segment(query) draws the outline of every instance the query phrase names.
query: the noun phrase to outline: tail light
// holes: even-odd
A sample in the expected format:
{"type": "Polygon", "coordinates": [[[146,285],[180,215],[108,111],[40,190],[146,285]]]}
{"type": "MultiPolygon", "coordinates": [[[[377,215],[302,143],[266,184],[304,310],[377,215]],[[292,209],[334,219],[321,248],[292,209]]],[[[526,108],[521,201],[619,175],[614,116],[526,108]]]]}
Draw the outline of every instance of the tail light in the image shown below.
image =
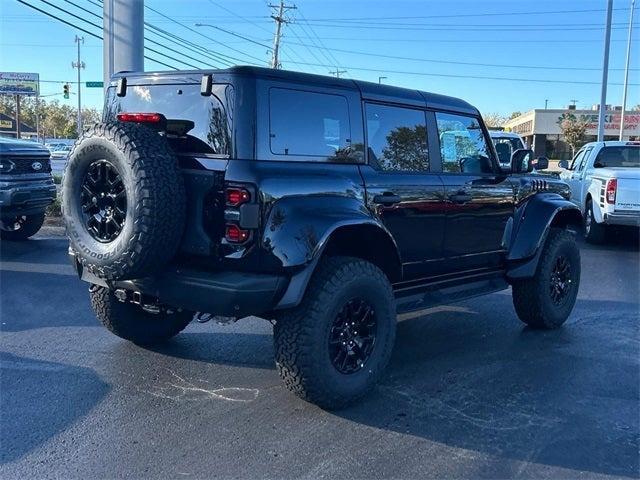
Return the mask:
{"type": "Polygon", "coordinates": [[[617,179],[610,179],[607,181],[606,188],[606,202],[609,204],[615,204],[617,187],[617,179]]]}
{"type": "Polygon", "coordinates": [[[242,185],[229,185],[224,189],[225,213],[226,224],[225,227],[225,238],[228,243],[233,244],[242,244],[250,240],[252,235],[252,231],[258,228],[257,217],[258,219],[258,205],[251,202],[254,200],[253,189],[242,185]]]}
{"type": "Polygon", "coordinates": [[[225,239],[230,243],[243,243],[249,239],[250,235],[250,231],[241,229],[241,228],[234,224],[227,224],[225,231],[225,239]]]}
{"type": "Polygon", "coordinates": [[[164,116],[159,113],[135,113],[123,112],[116,115],[117,119],[122,122],[143,123],[158,124],[164,122],[164,116]]]}
{"type": "Polygon", "coordinates": [[[243,188],[232,187],[226,189],[225,194],[226,205],[228,206],[237,207],[251,200],[251,195],[249,191],[243,188]]]}

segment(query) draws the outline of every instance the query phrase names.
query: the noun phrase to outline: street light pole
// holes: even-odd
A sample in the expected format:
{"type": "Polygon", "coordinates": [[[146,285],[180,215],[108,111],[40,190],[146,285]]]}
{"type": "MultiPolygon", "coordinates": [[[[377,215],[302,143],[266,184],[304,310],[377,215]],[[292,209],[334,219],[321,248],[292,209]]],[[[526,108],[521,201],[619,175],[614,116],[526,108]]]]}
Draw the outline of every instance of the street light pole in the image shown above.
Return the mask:
{"type": "Polygon", "coordinates": [[[631,0],[631,6],[629,24],[628,36],[628,40],[626,54],[626,59],[623,90],[622,107],[620,125],[619,140],[622,141],[623,139],[624,127],[624,119],[626,107],[629,69],[632,38],[633,21],[634,13],[635,0],[631,0]]]}
{"type": "Polygon", "coordinates": [[[77,62],[72,62],[72,67],[77,69],[77,89],[78,101],[77,124],[77,133],[78,137],[80,136],[82,129],[81,97],[81,69],[85,69],[85,63],[81,59],[81,43],[84,43],[84,37],[78,37],[76,34],[75,41],[77,44],[77,62]]]}
{"type": "Polygon", "coordinates": [[[600,106],[598,120],[598,130],[597,141],[604,141],[604,125],[605,119],[607,86],[610,43],[612,14],[613,0],[608,0],[607,4],[606,23],[604,44],[603,63],[601,94],[600,106]]]}
{"type": "Polygon", "coordinates": [[[385,76],[379,76],[378,79],[378,83],[381,84],[382,82],[382,80],[386,80],[388,78],[385,76]]]}

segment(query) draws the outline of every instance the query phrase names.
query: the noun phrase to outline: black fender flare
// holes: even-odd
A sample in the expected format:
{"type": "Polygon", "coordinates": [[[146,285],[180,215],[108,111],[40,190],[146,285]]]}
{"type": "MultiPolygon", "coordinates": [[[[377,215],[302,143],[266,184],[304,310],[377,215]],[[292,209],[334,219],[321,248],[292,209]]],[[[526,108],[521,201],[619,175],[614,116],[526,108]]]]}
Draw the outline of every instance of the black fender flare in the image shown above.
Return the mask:
{"type": "Polygon", "coordinates": [[[307,285],[332,236],[342,229],[354,227],[365,227],[374,228],[386,237],[393,249],[390,255],[395,255],[398,265],[401,265],[398,247],[391,234],[380,220],[372,215],[360,199],[341,195],[286,197],[274,202],[264,227],[262,238],[262,246],[279,260],[283,268],[294,271],[288,286],[275,309],[291,308],[299,304],[306,290],[307,285]]]}
{"type": "Polygon", "coordinates": [[[517,208],[510,227],[510,231],[505,232],[505,240],[507,240],[507,279],[512,280],[531,277],[535,274],[540,256],[549,231],[551,227],[563,227],[574,226],[577,230],[582,227],[583,217],[578,206],[556,193],[540,193],[531,197],[517,208]]]}

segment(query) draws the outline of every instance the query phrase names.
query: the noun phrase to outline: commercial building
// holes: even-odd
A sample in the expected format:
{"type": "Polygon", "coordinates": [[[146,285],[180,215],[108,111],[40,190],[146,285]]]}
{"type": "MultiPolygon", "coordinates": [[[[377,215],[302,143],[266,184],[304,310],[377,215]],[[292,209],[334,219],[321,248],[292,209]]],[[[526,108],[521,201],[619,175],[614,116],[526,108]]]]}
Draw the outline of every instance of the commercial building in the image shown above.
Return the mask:
{"type": "MultiPolygon", "coordinates": [[[[6,137],[10,137],[17,138],[16,125],[16,121],[14,118],[0,112],[0,136],[6,137]]],[[[36,129],[29,125],[23,122],[20,122],[20,126],[21,138],[26,139],[35,139],[37,136],[36,129]]]]}
{"type": "MultiPolygon", "coordinates": [[[[559,124],[567,117],[586,122],[588,125],[583,143],[597,140],[598,106],[590,110],[577,110],[572,106],[566,109],[534,109],[508,121],[504,125],[505,130],[518,133],[534,151],[536,156],[544,156],[554,159],[569,159],[572,154],[571,148],[564,140],[559,124]]],[[[619,140],[621,113],[619,107],[612,108],[608,106],[605,116],[605,140],[619,140]]],[[[625,125],[623,140],[640,140],[640,111],[634,110],[625,112],[625,125]]]]}

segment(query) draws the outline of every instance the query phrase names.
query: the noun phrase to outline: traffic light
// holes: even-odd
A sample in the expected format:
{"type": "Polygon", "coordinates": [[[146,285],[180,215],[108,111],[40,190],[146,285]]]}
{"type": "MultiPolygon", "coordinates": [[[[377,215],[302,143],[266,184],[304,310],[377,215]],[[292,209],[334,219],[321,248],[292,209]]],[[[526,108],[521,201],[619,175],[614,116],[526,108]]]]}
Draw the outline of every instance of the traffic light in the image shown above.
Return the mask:
{"type": "Polygon", "coordinates": [[[70,88],[69,84],[64,84],[63,89],[63,93],[64,99],[69,99],[69,96],[70,88]]]}

